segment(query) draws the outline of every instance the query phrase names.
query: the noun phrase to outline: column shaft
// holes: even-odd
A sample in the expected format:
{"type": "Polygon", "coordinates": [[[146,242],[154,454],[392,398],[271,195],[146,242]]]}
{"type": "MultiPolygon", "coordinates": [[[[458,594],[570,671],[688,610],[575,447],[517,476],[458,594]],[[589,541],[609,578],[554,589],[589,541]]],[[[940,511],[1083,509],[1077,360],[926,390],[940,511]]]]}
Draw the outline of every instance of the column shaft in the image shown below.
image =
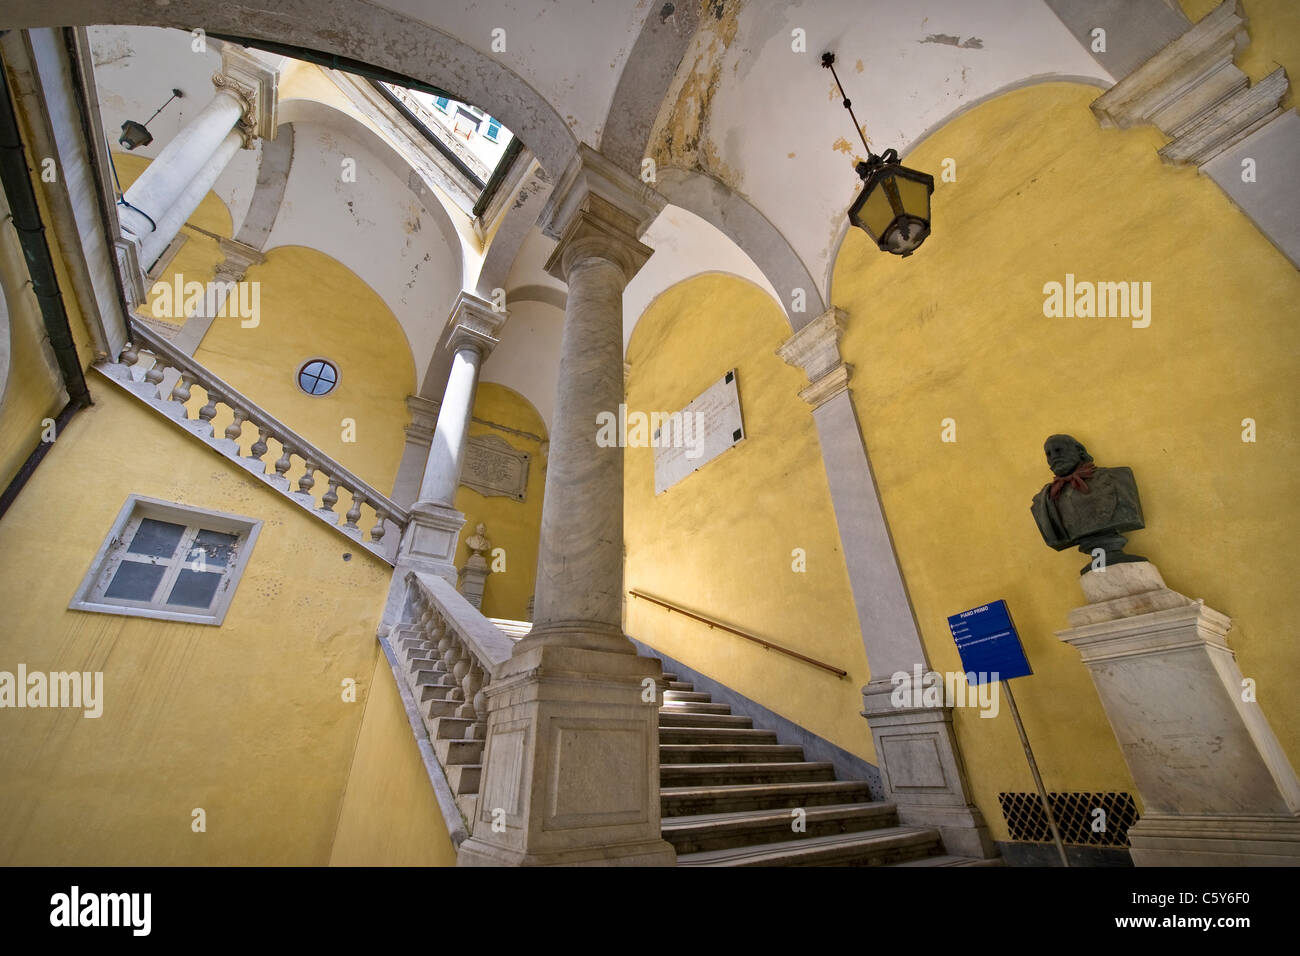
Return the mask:
{"type": "Polygon", "coordinates": [[[162,217],[156,220],[157,229],[141,237],[141,262],[147,270],[165,250],[211,189],[241,145],[242,138],[239,132],[232,129],[225,137],[177,196],[162,217]]]}
{"type": "MultiPolygon", "coordinates": [[[[124,198],[131,206],[118,209],[123,228],[147,244],[157,245],[153,238],[161,232],[161,221],[216,152],[223,147],[245,107],[231,91],[219,90],[203,110],[171,140],[125,193],[124,198]]],[[[158,256],[144,254],[145,265],[151,264],[158,256]]],[[[159,246],[159,253],[174,236],[174,232],[159,246]]]]}
{"type": "Polygon", "coordinates": [[[436,425],[420,490],[419,501],[453,506],[460,477],[476,391],[481,357],[479,349],[471,345],[464,345],[455,352],[443,399],[439,409],[436,425]]]}
{"type": "Polygon", "coordinates": [[[623,448],[596,445],[597,415],[602,412],[617,413],[623,398],[622,331],[622,293],[626,280],[622,267],[607,259],[592,257],[575,262],[568,274],[569,289],[562,340],[560,370],[541,526],[534,633],[544,633],[549,626],[580,624],[621,637],[623,561],[623,448]]]}

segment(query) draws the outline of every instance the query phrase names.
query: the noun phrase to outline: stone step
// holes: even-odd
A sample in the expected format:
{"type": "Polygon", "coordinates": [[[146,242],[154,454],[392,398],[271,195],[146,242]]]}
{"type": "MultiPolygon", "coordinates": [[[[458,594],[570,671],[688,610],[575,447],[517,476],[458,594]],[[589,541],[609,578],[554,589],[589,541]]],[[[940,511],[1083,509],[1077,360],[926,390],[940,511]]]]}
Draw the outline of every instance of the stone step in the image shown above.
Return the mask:
{"type": "Polygon", "coordinates": [[[738,763],[795,762],[804,760],[803,749],[795,745],[765,744],[661,744],[659,749],[661,766],[668,764],[699,763],[738,763]]]}
{"type": "Polygon", "coordinates": [[[661,817],[754,810],[789,810],[796,808],[871,801],[870,787],[864,781],[827,781],[729,786],[704,786],[660,787],[661,817]]]}
{"type": "Polygon", "coordinates": [[[889,866],[908,867],[991,866],[997,867],[1005,866],[1005,860],[1001,857],[988,859],[947,855],[938,855],[888,864],[889,866]]]}
{"type": "Polygon", "coordinates": [[[938,831],[933,829],[897,826],[857,832],[842,833],[773,843],[681,854],[676,858],[679,866],[878,866],[914,860],[937,854],[941,845],[938,831]]]}
{"type": "Polygon", "coordinates": [[[752,728],[752,720],[749,716],[728,714],[704,714],[672,713],[661,710],[659,716],[659,728],[691,727],[696,728],[752,728]]]}
{"type": "Polygon", "coordinates": [[[659,731],[659,744],[778,744],[777,735],[772,731],[739,727],[661,727],[659,731]]]}
{"type": "Polygon", "coordinates": [[[664,672],[662,675],[663,679],[670,682],[674,682],[679,680],[678,675],[672,673],[664,672]]]}
{"type": "Polygon", "coordinates": [[[480,764],[485,744],[484,740],[443,739],[434,740],[434,748],[439,760],[445,768],[455,765],[466,764],[480,764]]]}
{"type": "Polygon", "coordinates": [[[664,839],[671,843],[679,854],[692,853],[750,845],[807,839],[835,834],[898,826],[897,812],[894,803],[872,802],[805,808],[802,817],[803,832],[795,832],[794,826],[799,818],[790,810],[766,810],[694,815],[665,818],[662,831],[664,839]]]}
{"type": "Polygon", "coordinates": [[[684,701],[706,703],[711,702],[711,694],[703,692],[699,692],[687,690],[670,690],[664,691],[664,700],[665,704],[672,702],[679,702],[684,701]]]}
{"type": "Polygon", "coordinates": [[[421,705],[427,717],[431,720],[448,717],[454,717],[456,711],[461,705],[459,701],[440,699],[431,699],[424,701],[421,705]]]}
{"type": "Polygon", "coordinates": [[[453,792],[458,795],[478,792],[482,768],[481,764],[459,764],[445,767],[446,776],[453,792]]]}
{"type": "Polygon", "coordinates": [[[430,735],[435,739],[464,739],[465,732],[476,722],[470,719],[447,716],[434,720],[434,732],[430,735]]]}
{"type": "Polygon", "coordinates": [[[730,714],[730,705],[723,703],[717,703],[694,701],[678,701],[666,700],[661,710],[661,714],[665,712],[675,714],[687,713],[708,714],[730,714]]]}
{"type": "Polygon", "coordinates": [[[695,686],[691,683],[673,680],[666,682],[668,683],[667,690],[678,691],[692,691],[695,686]]]}
{"type": "Polygon", "coordinates": [[[833,765],[829,762],[798,761],[785,763],[746,763],[678,764],[660,765],[660,787],[697,786],[722,786],[779,783],[802,781],[834,781],[833,765]]]}

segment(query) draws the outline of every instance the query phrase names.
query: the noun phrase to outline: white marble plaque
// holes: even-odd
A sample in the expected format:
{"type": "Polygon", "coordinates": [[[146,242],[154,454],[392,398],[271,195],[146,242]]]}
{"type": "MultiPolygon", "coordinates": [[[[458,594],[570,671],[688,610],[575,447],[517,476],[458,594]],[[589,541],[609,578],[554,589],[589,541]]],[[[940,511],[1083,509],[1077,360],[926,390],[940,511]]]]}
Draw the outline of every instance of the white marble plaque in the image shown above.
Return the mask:
{"type": "Polygon", "coordinates": [[[514,448],[501,438],[493,435],[476,435],[468,437],[461,479],[461,484],[487,496],[507,496],[519,501],[525,500],[529,455],[514,448]]]}
{"type": "Polygon", "coordinates": [[[738,392],[736,372],[733,368],[681,411],[678,426],[657,427],[651,439],[654,445],[655,495],[661,494],[744,439],[744,430],[738,392]]]}

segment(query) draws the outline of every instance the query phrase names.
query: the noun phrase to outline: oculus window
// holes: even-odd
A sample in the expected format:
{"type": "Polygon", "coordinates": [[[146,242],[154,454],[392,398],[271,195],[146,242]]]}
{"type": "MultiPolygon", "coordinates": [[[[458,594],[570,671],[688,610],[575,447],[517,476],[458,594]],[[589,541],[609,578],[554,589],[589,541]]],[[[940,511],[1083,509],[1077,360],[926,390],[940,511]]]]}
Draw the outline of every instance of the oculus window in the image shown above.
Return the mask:
{"type": "Polygon", "coordinates": [[[337,368],[334,364],[324,359],[316,358],[304,362],[299,368],[297,374],[297,382],[301,390],[309,395],[322,396],[332,392],[338,382],[339,376],[337,368]]]}
{"type": "Polygon", "coordinates": [[[70,605],[71,609],[216,625],[221,625],[261,527],[261,521],[133,495],[127,501],[70,605]]]}

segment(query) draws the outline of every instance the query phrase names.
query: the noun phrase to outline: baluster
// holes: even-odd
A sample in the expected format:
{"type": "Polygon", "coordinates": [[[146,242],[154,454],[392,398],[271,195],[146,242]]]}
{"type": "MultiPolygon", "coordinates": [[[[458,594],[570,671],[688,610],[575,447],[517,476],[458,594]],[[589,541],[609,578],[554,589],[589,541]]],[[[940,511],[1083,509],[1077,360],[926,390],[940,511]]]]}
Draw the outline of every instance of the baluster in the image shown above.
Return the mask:
{"type": "Polygon", "coordinates": [[[457,639],[452,644],[443,660],[447,668],[445,672],[449,675],[451,688],[447,693],[445,699],[458,702],[463,702],[464,694],[460,686],[460,681],[464,675],[463,665],[466,652],[461,642],[457,639]]]}
{"type": "Polygon", "coordinates": [[[329,486],[322,498],[322,506],[320,510],[329,512],[333,516],[334,508],[338,501],[337,489],[339,485],[339,479],[329,476],[328,481],[329,486]]]}
{"type": "Polygon", "coordinates": [[[315,485],[314,472],[316,468],[316,464],[310,457],[304,457],[305,469],[303,474],[300,478],[298,483],[300,493],[309,495],[311,488],[315,485]]]}
{"type": "Polygon", "coordinates": [[[247,420],[247,416],[245,412],[238,408],[233,408],[233,418],[232,423],[227,426],[224,431],[225,437],[230,440],[238,442],[242,435],[242,431],[243,423],[247,420]]]}
{"type": "Polygon", "coordinates": [[[221,397],[212,388],[205,389],[207,396],[207,403],[201,407],[198,413],[198,418],[202,421],[210,424],[215,417],[217,410],[217,406],[219,402],[224,403],[221,397]]]}
{"type": "Polygon", "coordinates": [[[293,449],[286,441],[282,441],[282,455],[276,462],[274,467],[278,477],[285,478],[287,472],[291,467],[291,457],[293,453],[293,449]]]}
{"type": "Polygon", "coordinates": [[[386,532],[385,523],[387,516],[383,510],[376,508],[376,523],[370,530],[371,541],[377,544],[381,542],[386,532]]]}
{"type": "MultiPolygon", "coordinates": [[[[464,703],[457,709],[456,716],[472,720],[477,720],[479,715],[476,711],[475,701],[482,684],[482,672],[477,660],[471,657],[461,663],[467,663],[464,674],[461,679],[464,703]]],[[[461,665],[457,664],[458,671],[461,665]]]]}
{"type": "Polygon", "coordinates": [[[346,522],[345,527],[355,531],[360,532],[357,523],[361,515],[361,506],[367,502],[365,496],[354,490],[349,489],[352,496],[352,505],[345,516],[346,522]]]}
{"type": "Polygon", "coordinates": [[[145,373],[145,382],[158,387],[162,382],[164,378],[164,369],[162,359],[159,354],[150,351],[148,354],[153,358],[153,363],[145,373]]]}
{"type": "Polygon", "coordinates": [[[134,342],[128,342],[123,348],[120,354],[120,361],[129,368],[133,367],[139,362],[140,358],[139,352],[134,342]]]}
{"type": "MultiPolygon", "coordinates": [[[[187,370],[181,370],[179,379],[171,394],[171,399],[178,402],[183,406],[190,400],[192,387],[197,380],[193,373],[187,370]]],[[[182,412],[182,417],[189,420],[188,410],[182,412]]],[[[157,369],[162,360],[160,360],[153,368],[157,369]]],[[[158,380],[161,381],[161,372],[158,380]]]]}
{"type": "Polygon", "coordinates": [[[259,425],[257,438],[251,447],[248,458],[254,459],[260,462],[268,450],[267,439],[274,437],[267,428],[259,425]]]}

